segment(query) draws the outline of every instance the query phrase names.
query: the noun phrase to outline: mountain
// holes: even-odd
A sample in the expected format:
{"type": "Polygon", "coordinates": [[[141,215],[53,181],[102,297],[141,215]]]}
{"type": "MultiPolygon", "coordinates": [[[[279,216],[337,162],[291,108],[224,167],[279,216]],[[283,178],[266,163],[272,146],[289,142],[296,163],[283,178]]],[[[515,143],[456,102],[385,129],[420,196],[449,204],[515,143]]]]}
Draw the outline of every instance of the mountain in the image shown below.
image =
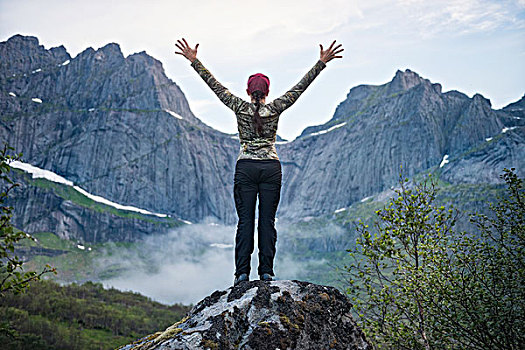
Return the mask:
{"type": "Polygon", "coordinates": [[[438,171],[441,179],[454,184],[463,183],[500,183],[498,176],[504,167],[515,167],[522,175],[525,163],[525,123],[516,124],[506,110],[496,111],[492,109],[490,101],[477,93],[471,98],[457,91],[442,92],[440,84],[434,84],[409,70],[397,72],[391,82],[379,86],[361,85],[351,89],[345,101],[339,104],[332,119],[324,125],[306,128],[298,138],[292,142],[280,145],[279,154],[285,165],[285,180],[280,208],[281,215],[292,219],[329,213],[389,188],[396,184],[400,171],[409,178],[421,172],[438,171]]]}
{"type": "Polygon", "coordinates": [[[143,52],[124,57],[118,44],[109,44],[97,50],[88,48],[72,59],[63,47],[46,50],[36,38],[17,35],[0,44],[1,64],[0,69],[0,137],[24,155],[24,161],[33,165],[59,174],[91,193],[125,205],[130,205],[195,221],[211,216],[233,223],[235,212],[233,206],[231,177],[239,142],[205,125],[191,111],[184,95],[176,84],[166,77],[161,63],[143,52]]]}
{"type": "MultiPolygon", "coordinates": [[[[90,242],[114,240],[137,240],[143,235],[165,231],[187,220],[198,222],[210,216],[230,225],[237,221],[232,196],[234,166],[238,151],[238,140],[233,136],[219,132],[201,122],[192,112],[180,88],[166,76],[160,62],[143,52],[124,57],[117,44],[109,44],[97,50],[89,48],[72,58],[62,46],[47,50],[33,37],[17,35],[0,44],[0,136],[25,155],[23,161],[67,180],[68,184],[59,186],[17,175],[28,186],[16,195],[14,222],[20,228],[31,232],[52,231],[62,237],[90,242]],[[114,203],[113,208],[92,203],[73,190],[82,191],[114,203]],[[114,209],[116,205],[136,208],[132,215],[114,209]],[[150,214],[135,214],[139,209],[150,214]]],[[[278,150],[283,166],[283,186],[278,218],[294,222],[322,215],[328,215],[389,189],[397,183],[400,171],[408,178],[432,172],[443,182],[451,185],[472,184],[500,184],[499,175],[504,167],[515,167],[522,177],[525,163],[523,99],[500,110],[494,110],[489,100],[479,94],[469,97],[458,91],[443,92],[440,84],[433,83],[410,70],[398,71],[390,82],[380,85],[361,85],[353,87],[337,108],[332,119],[325,124],[306,128],[298,138],[290,142],[279,141],[278,150]]]]}
{"type": "Polygon", "coordinates": [[[304,350],[331,349],[372,349],[361,330],[357,326],[351,314],[350,300],[335,288],[296,281],[275,281],[271,282],[249,281],[222,291],[216,291],[197,304],[183,320],[161,331],[120,348],[121,350],[144,349],[248,349],[254,350],[273,349],[300,349],[304,350]]]}

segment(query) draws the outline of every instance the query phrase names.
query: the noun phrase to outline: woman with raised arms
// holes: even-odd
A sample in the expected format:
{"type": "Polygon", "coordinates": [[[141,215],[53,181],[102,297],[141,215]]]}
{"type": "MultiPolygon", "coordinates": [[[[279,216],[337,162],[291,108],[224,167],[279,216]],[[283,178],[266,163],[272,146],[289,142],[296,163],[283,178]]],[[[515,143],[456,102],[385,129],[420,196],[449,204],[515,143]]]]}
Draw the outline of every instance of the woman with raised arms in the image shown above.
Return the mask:
{"type": "Polygon", "coordinates": [[[251,75],[248,79],[246,91],[249,97],[249,102],[234,95],[214,78],[197,57],[198,44],[192,49],[184,38],[175,44],[180,51],[174,53],[182,55],[190,61],[192,66],[223,103],[236,114],[239,136],[241,146],[235,169],[234,182],[234,197],[238,220],[235,242],[235,285],[249,279],[251,255],[254,248],[254,232],[256,201],[258,196],[259,202],[258,235],[259,259],[258,273],[262,281],[271,281],[274,274],[273,264],[276,250],[277,233],[275,227],[275,217],[280,197],[282,175],[281,166],[275,145],[278,123],[281,113],[291,106],[332,59],[341,57],[342,48],[334,40],[326,51],[320,44],[320,58],[305,76],[293,87],[283,95],[271,102],[266,103],[270,85],[270,80],[266,75],[259,73],[251,75]]]}

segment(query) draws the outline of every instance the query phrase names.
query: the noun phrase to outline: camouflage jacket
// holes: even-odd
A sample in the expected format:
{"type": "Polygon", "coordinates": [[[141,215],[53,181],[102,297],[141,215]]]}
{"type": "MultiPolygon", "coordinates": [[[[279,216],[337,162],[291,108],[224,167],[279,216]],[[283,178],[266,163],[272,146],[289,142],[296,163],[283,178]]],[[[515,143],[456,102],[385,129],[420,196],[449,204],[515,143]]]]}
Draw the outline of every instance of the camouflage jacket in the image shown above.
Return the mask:
{"type": "Polygon", "coordinates": [[[261,103],[259,110],[259,114],[263,121],[263,131],[261,135],[257,134],[252,119],[255,109],[255,104],[246,101],[234,95],[214,78],[214,77],[202,64],[198,59],[195,59],[191,65],[219,98],[222,102],[236,114],[240,141],[240,153],[237,159],[254,159],[258,160],[273,159],[279,159],[276,150],[275,145],[277,129],[280,114],[294,103],[326,65],[325,63],[319,60],[303,78],[293,87],[283,95],[270,103],[266,104],[261,103]]]}

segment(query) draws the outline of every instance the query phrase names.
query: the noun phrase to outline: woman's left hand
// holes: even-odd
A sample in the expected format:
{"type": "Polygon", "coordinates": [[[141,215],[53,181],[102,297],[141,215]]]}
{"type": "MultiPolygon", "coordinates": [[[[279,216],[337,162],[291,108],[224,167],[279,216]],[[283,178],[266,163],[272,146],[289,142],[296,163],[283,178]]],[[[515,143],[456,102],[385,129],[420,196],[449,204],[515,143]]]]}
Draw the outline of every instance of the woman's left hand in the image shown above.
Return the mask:
{"type": "Polygon", "coordinates": [[[193,62],[197,57],[197,51],[199,44],[196,44],[196,45],[194,49],[190,48],[190,47],[184,38],[182,38],[183,43],[181,40],[177,40],[177,44],[175,44],[178,49],[182,51],[180,52],[176,52],[174,53],[182,55],[185,57],[193,63],[193,62]]]}
{"type": "Polygon", "coordinates": [[[325,52],[323,49],[323,47],[320,43],[320,50],[321,48],[320,55],[320,60],[326,64],[328,62],[335,58],[342,58],[342,56],[337,54],[345,50],[343,49],[338,49],[343,45],[341,44],[340,44],[335,47],[334,48],[334,44],[337,42],[336,41],[335,39],[332,44],[330,46],[325,52]]]}

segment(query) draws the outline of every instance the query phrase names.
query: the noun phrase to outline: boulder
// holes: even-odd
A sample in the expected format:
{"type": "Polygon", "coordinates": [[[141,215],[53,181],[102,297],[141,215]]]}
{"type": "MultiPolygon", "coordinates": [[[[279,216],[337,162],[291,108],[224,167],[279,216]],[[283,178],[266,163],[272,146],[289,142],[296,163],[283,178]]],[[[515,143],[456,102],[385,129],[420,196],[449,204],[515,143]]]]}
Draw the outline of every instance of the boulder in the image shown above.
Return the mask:
{"type": "Polygon", "coordinates": [[[171,326],[164,331],[143,338],[133,343],[120,348],[121,350],[142,349],[258,349],[272,350],[299,349],[305,350],[336,349],[373,349],[357,326],[350,312],[352,306],[348,298],[335,288],[305,282],[284,280],[268,282],[256,281],[244,282],[237,286],[221,291],[216,291],[197,304],[183,320],[171,326]]]}

